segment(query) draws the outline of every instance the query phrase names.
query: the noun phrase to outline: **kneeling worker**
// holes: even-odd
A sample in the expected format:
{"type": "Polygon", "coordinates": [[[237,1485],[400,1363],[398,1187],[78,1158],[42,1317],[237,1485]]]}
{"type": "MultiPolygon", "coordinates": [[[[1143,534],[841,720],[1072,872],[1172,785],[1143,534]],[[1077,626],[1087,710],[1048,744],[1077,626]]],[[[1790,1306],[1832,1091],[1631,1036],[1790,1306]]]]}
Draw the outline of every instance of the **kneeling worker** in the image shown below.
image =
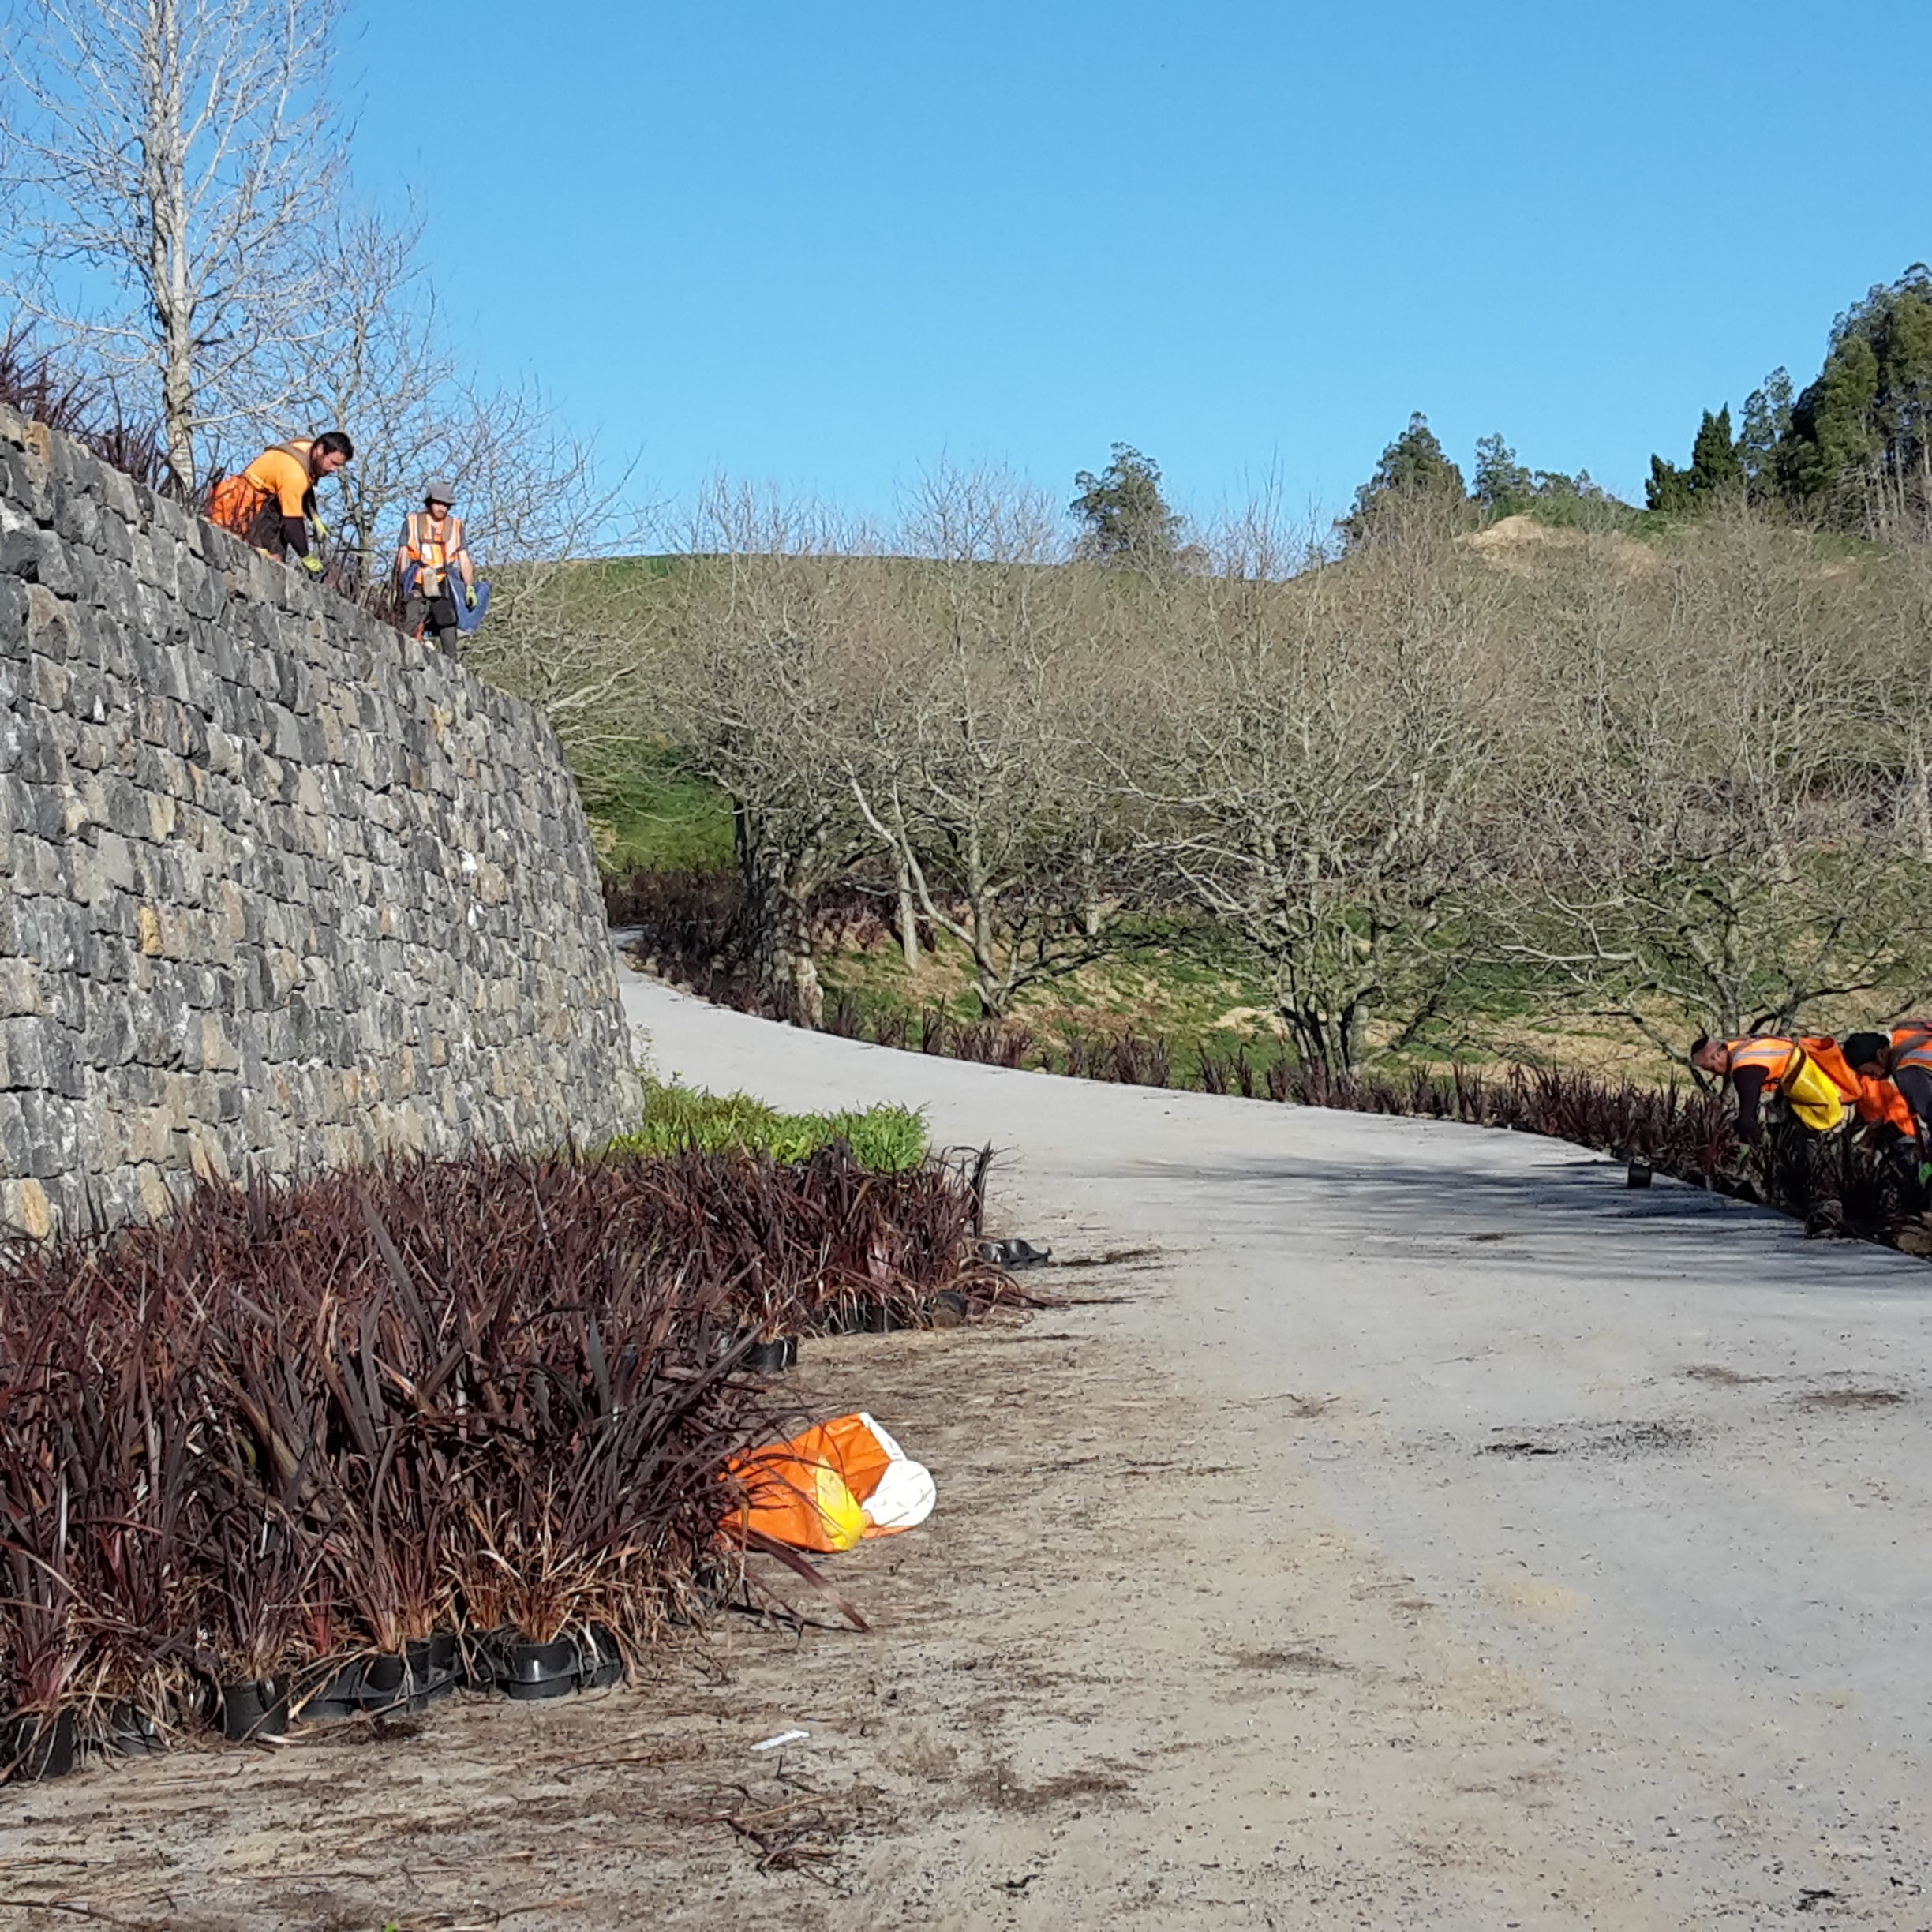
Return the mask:
{"type": "Polygon", "coordinates": [[[324,567],[321,556],[309,545],[310,524],[319,541],[328,531],[316,511],[315,485],[354,459],[353,444],[346,432],[331,430],[308,440],[297,440],[266,451],[238,475],[223,477],[216,485],[210,499],[209,520],[279,560],[291,556],[312,576],[320,576],[324,567]]]}
{"type": "Polygon", "coordinates": [[[1791,1116],[1814,1133],[1830,1133],[1843,1123],[1847,1103],[1855,1097],[1858,1084],[1848,1068],[1841,1078],[1836,1069],[1840,1057],[1836,1043],[1825,1037],[1800,1038],[1770,1035],[1749,1035],[1725,1040],[1701,1036],[1691,1046],[1690,1062],[1702,1073],[1730,1080],[1739,1101],[1736,1129],[1740,1142],[1754,1146],[1759,1136],[1762,1103],[1774,1098],[1780,1099],[1791,1116]],[[1833,1063],[1829,1071],[1821,1060],[1833,1063]]]}
{"type": "Polygon", "coordinates": [[[424,509],[406,516],[395,566],[399,592],[404,601],[403,631],[413,638],[426,636],[439,650],[449,650],[462,624],[455,602],[458,588],[449,581],[453,572],[459,579],[466,609],[474,611],[477,604],[474,564],[468,551],[462,520],[451,513],[455,490],[449,481],[437,479],[426,485],[424,509]]]}

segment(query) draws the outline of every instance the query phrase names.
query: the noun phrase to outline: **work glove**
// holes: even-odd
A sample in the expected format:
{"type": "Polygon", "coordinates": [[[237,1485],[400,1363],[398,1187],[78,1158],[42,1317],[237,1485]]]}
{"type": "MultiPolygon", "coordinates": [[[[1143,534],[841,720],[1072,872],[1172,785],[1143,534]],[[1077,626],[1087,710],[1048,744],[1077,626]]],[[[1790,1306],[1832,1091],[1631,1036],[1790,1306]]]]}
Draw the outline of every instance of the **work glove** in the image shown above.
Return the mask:
{"type": "Polygon", "coordinates": [[[329,534],[328,526],[318,515],[309,519],[318,541],[326,539],[329,534]]]}
{"type": "Polygon", "coordinates": [[[301,566],[305,572],[313,578],[319,578],[324,572],[324,566],[320,556],[313,553],[304,555],[299,560],[301,566]]]}
{"type": "Polygon", "coordinates": [[[464,594],[466,608],[472,611],[477,608],[477,591],[473,585],[465,586],[464,594]]]}

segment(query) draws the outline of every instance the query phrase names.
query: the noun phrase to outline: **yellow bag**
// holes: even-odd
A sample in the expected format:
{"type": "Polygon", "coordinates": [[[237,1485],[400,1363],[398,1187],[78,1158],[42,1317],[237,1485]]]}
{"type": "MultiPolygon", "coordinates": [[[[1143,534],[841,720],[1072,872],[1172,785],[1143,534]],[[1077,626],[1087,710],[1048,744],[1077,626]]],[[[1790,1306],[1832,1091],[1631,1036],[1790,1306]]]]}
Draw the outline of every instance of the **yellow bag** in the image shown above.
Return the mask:
{"type": "Polygon", "coordinates": [[[1788,1069],[1780,1081],[1779,1091],[1794,1117],[1808,1129],[1820,1134],[1832,1133],[1843,1123],[1847,1103],[1837,1083],[1807,1054],[1800,1050],[1795,1066],[1788,1069]]]}

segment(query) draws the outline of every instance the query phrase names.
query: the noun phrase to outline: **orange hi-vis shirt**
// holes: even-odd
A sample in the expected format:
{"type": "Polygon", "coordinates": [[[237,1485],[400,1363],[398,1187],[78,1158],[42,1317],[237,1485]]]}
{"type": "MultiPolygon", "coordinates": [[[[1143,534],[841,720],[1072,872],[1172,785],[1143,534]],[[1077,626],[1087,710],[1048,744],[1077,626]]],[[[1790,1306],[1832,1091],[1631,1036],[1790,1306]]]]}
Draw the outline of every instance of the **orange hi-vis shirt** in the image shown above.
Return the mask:
{"type": "Polygon", "coordinates": [[[284,518],[299,519],[305,514],[305,504],[316,482],[309,465],[313,442],[304,440],[267,450],[242,472],[244,479],[263,493],[275,498],[284,518]]]}

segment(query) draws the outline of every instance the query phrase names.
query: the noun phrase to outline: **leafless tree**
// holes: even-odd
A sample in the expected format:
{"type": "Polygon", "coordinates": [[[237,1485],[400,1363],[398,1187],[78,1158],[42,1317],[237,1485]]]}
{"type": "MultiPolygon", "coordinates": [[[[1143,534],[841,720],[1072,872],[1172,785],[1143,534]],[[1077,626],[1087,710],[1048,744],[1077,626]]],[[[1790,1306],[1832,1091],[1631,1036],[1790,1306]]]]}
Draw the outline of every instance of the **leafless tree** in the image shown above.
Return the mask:
{"type": "Polygon", "coordinates": [[[1371,1023],[1381,1023],[1400,1045],[1435,1013],[1468,955],[1468,910],[1483,867],[1484,795],[1492,761],[1494,586],[1457,557],[1447,522],[1422,502],[1387,518],[1341,564],[1283,540],[1265,506],[1229,534],[1176,635],[1165,690],[1146,722],[1159,747],[1157,848],[1171,888],[1239,936],[1268,976],[1280,1018],[1300,1054],[1335,1071],[1354,1069],[1372,1048],[1371,1023]]]}
{"type": "Polygon", "coordinates": [[[1003,1017],[1023,989],[1074,972],[1111,949],[1114,906],[1100,881],[1125,840],[1129,807],[1101,751],[1122,660],[1108,645],[1120,634],[1119,613],[1144,587],[1105,580],[1093,567],[1055,568],[1061,550],[1051,504],[998,472],[940,469],[921,481],[897,547],[906,554],[871,573],[876,599],[871,632],[882,646],[863,681],[867,698],[844,758],[854,801],[925,919],[965,949],[983,1012],[1003,1017]]]}
{"type": "Polygon", "coordinates": [[[1599,538],[1574,545],[1544,564],[1530,591],[1533,620],[1524,635],[1524,713],[1536,751],[1523,766],[1511,951],[1545,971],[1559,994],[1581,993],[1675,1055],[1684,1020],[1715,1033],[1801,1020],[1810,1008],[1854,996],[1889,1004],[1922,994],[1928,955],[1928,854],[1911,775],[1926,732],[1923,647],[1900,612],[1874,604],[1888,572],[1876,564],[1858,580],[1825,565],[1811,547],[1740,507],[1662,553],[1599,538]]]}
{"type": "Polygon", "coordinates": [[[172,470],[184,488],[197,485],[209,444],[275,414],[291,347],[313,335],[318,286],[309,231],[329,205],[324,175],[334,137],[326,86],[341,0],[10,0],[4,21],[9,94],[3,150],[15,223],[8,263],[14,292],[30,312],[63,328],[116,380],[152,390],[172,470]]]}
{"type": "Polygon", "coordinates": [[[811,899],[872,842],[855,812],[843,754],[861,698],[866,633],[874,620],[870,576],[878,546],[867,531],[833,518],[822,507],[721,482],[707,490],[684,531],[665,597],[664,717],[689,769],[718,786],[729,799],[756,981],[767,994],[789,1003],[807,1024],[822,1020],[823,997],[813,950],[811,899]]]}

